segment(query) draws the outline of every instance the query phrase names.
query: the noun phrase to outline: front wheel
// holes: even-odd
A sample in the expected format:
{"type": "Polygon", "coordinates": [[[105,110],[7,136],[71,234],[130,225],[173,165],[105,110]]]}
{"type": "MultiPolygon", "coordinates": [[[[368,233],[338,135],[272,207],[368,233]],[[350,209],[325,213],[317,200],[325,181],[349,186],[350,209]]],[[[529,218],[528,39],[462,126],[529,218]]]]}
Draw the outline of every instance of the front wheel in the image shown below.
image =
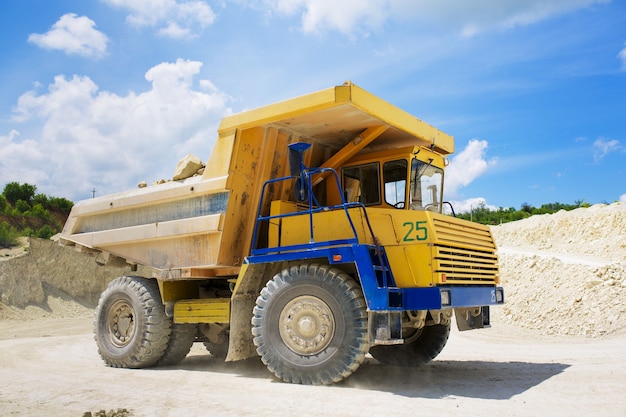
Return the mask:
{"type": "Polygon", "coordinates": [[[341,270],[322,265],[302,265],[283,270],[269,281],[257,299],[252,322],[252,331],[257,352],[270,371],[286,382],[318,385],[339,382],[354,372],[363,361],[368,350],[366,305],[362,291],[355,281],[341,270]]]}
{"type": "Polygon", "coordinates": [[[390,366],[413,367],[419,366],[427,363],[434,359],[442,350],[446,344],[450,333],[450,325],[440,325],[427,326],[420,329],[410,329],[405,337],[405,343],[400,345],[379,345],[371,347],[369,352],[375,359],[384,364],[390,366]]]}
{"type": "Polygon", "coordinates": [[[95,339],[101,357],[108,366],[122,368],[141,368],[154,365],[163,355],[166,349],[170,335],[171,320],[166,316],[164,307],[160,300],[159,290],[156,281],[140,277],[124,276],[112,281],[101,295],[95,313],[94,327],[95,339]]]}

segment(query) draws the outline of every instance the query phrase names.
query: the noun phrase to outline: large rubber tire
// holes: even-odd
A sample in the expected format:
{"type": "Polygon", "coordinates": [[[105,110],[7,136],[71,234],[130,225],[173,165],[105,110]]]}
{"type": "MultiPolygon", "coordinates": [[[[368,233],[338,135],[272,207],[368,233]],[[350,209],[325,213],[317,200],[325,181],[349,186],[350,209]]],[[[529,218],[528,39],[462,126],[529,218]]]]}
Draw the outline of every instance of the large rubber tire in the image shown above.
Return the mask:
{"type": "Polygon", "coordinates": [[[415,329],[415,333],[407,336],[404,344],[398,345],[378,345],[371,347],[369,352],[375,359],[384,364],[389,366],[412,367],[423,365],[433,360],[442,350],[446,344],[450,333],[450,324],[446,325],[439,325],[427,326],[421,329],[415,329]]]}
{"type": "Polygon", "coordinates": [[[314,264],[291,267],[274,276],[267,284],[256,301],[252,323],[253,341],[264,364],[279,378],[287,382],[318,385],[338,382],[352,374],[363,361],[368,350],[367,333],[367,316],[365,300],[361,289],[353,279],[339,269],[314,264]]]}
{"type": "Polygon", "coordinates": [[[172,323],[169,340],[166,348],[162,356],[155,365],[160,366],[169,366],[176,365],[184,359],[190,351],[195,340],[197,329],[197,325],[193,324],[176,324],[172,323]]]}
{"type": "Polygon", "coordinates": [[[102,294],[95,312],[94,326],[95,340],[98,347],[98,352],[106,364],[112,367],[123,368],[142,368],[154,365],[162,356],[169,340],[171,320],[166,316],[156,281],[140,277],[125,276],[114,279],[102,294]]]}
{"type": "Polygon", "coordinates": [[[213,343],[205,339],[202,339],[203,344],[209,353],[216,358],[221,359],[225,359],[228,353],[229,346],[229,342],[227,341],[224,343],[216,344],[218,343],[213,343]]]}
{"type": "Polygon", "coordinates": [[[224,324],[213,323],[199,324],[196,339],[197,341],[201,341],[209,353],[214,357],[220,359],[225,359],[227,356],[229,348],[229,326],[225,326],[224,324]]]}

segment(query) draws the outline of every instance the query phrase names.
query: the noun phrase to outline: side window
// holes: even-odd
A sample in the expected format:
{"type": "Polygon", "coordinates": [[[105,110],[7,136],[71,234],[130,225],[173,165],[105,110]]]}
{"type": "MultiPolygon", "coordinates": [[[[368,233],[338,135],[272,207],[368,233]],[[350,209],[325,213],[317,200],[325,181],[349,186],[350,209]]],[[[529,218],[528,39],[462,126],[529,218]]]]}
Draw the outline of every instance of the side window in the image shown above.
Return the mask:
{"type": "Polygon", "coordinates": [[[345,168],[342,170],[342,174],[345,197],[347,202],[361,202],[367,205],[381,204],[379,185],[379,163],[372,163],[363,165],[345,168]]]}
{"type": "Polygon", "coordinates": [[[397,160],[395,161],[386,162],[383,166],[384,196],[386,203],[398,208],[404,208],[405,206],[406,185],[408,164],[406,160],[397,160]]]}

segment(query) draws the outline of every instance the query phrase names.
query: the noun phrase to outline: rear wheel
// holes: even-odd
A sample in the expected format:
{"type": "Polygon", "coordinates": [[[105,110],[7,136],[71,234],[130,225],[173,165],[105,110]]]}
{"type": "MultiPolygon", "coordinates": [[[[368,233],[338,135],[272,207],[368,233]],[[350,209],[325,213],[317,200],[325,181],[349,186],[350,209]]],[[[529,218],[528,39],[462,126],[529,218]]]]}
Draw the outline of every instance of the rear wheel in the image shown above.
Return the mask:
{"type": "Polygon", "coordinates": [[[220,359],[225,359],[229,349],[229,328],[228,324],[220,323],[203,323],[198,326],[198,332],[197,337],[203,344],[209,353],[213,356],[220,359]]]}
{"type": "Polygon", "coordinates": [[[405,335],[405,343],[400,345],[379,345],[371,347],[369,352],[375,359],[384,364],[392,366],[413,367],[419,366],[427,363],[434,359],[442,350],[447,342],[450,332],[450,324],[446,325],[436,325],[423,327],[422,329],[411,329],[410,333],[405,335]]]}
{"type": "Polygon", "coordinates": [[[160,294],[156,281],[140,277],[123,276],[113,280],[102,294],[95,312],[94,331],[99,354],[107,365],[114,367],[129,368],[141,368],[154,365],[163,355],[169,341],[171,321],[166,315],[163,305],[160,300],[160,294]]]}
{"type": "Polygon", "coordinates": [[[203,340],[203,344],[209,353],[216,358],[221,359],[225,359],[227,355],[229,347],[228,342],[217,344],[211,342],[207,340],[203,340]]]}
{"type": "Polygon", "coordinates": [[[269,281],[257,299],[252,321],[254,340],[259,355],[270,371],[286,382],[309,384],[328,384],[342,380],[354,372],[363,361],[368,348],[367,337],[367,315],[363,293],[354,280],[342,271],[328,266],[312,265],[302,265],[284,270],[269,281]]]}
{"type": "Polygon", "coordinates": [[[178,324],[172,323],[171,327],[171,331],[168,344],[162,356],[158,361],[156,365],[159,366],[167,366],[176,365],[184,359],[190,351],[196,337],[197,327],[195,324],[178,324]]]}

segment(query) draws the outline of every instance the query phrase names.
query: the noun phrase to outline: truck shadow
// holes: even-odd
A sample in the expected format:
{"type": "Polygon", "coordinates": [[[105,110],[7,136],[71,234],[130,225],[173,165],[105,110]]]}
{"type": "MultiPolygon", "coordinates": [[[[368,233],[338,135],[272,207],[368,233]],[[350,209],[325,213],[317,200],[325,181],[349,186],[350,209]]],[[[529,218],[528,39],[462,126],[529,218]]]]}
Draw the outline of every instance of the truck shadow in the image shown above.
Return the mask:
{"type": "Polygon", "coordinates": [[[474,361],[434,361],[427,365],[415,368],[402,368],[383,365],[372,359],[368,359],[352,376],[341,383],[342,386],[353,388],[384,391],[407,397],[426,398],[436,399],[453,396],[484,399],[505,400],[520,394],[561,373],[571,365],[556,363],[506,362],[474,361]]]}
{"type": "MultiPolygon", "coordinates": [[[[406,397],[437,399],[454,396],[483,399],[506,400],[522,393],[563,372],[571,365],[559,363],[468,361],[435,360],[427,365],[415,368],[405,368],[382,365],[377,361],[368,357],[355,373],[334,387],[349,389],[383,391],[406,397]]],[[[226,363],[219,359],[204,355],[187,357],[176,369],[197,372],[232,374],[244,378],[266,379],[275,383],[281,383],[266,368],[258,357],[242,361],[226,363]]]]}

